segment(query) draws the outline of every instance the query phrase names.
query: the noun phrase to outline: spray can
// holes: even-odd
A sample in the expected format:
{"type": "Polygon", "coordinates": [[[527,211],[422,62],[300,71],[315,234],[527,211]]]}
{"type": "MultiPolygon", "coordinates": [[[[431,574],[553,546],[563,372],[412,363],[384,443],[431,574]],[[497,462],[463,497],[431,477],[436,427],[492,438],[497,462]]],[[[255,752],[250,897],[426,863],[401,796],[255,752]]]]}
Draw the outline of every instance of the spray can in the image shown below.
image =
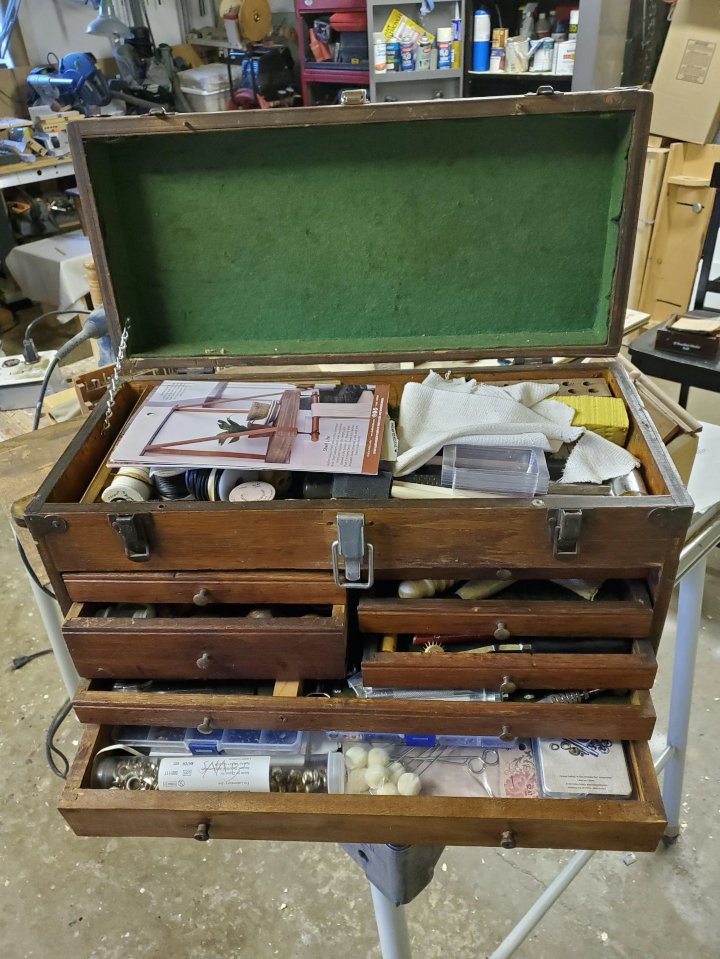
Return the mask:
{"type": "Polygon", "coordinates": [[[451,22],[453,34],[452,40],[451,59],[453,69],[459,69],[461,64],[461,45],[463,36],[462,31],[462,22],[459,3],[455,3],[455,16],[451,22]]]}
{"type": "Polygon", "coordinates": [[[415,67],[414,42],[411,40],[401,42],[401,50],[400,54],[401,62],[401,71],[413,71],[415,67]]]}
{"type": "Polygon", "coordinates": [[[416,71],[425,71],[430,70],[431,66],[432,50],[432,40],[424,31],[418,42],[418,48],[416,66],[416,71]]]}
{"type": "Polygon", "coordinates": [[[450,69],[452,60],[451,44],[452,42],[452,27],[439,27],[437,31],[437,49],[438,53],[437,66],[438,69],[450,69]]]}
{"type": "Polygon", "coordinates": [[[489,66],[491,43],[491,26],[490,15],[484,7],[480,7],[475,13],[473,27],[473,49],[472,70],[478,72],[488,71],[489,66]]]}
{"type": "Polygon", "coordinates": [[[400,43],[394,40],[386,42],[386,56],[387,72],[398,72],[400,69],[400,43]]]}
{"type": "Polygon", "coordinates": [[[374,73],[379,74],[384,74],[387,70],[386,47],[386,42],[384,34],[380,31],[373,34],[374,73]]]}

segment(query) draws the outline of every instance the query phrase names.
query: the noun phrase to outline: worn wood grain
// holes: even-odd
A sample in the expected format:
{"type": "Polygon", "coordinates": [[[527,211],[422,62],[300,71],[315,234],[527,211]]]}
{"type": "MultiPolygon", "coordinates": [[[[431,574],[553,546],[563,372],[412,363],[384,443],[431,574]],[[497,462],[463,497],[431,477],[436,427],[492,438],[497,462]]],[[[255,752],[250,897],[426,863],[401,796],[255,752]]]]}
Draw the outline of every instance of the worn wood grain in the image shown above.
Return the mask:
{"type": "Polygon", "coordinates": [[[93,572],[65,574],[64,581],[69,595],[75,602],[130,603],[158,603],[181,604],[190,603],[201,590],[209,603],[288,604],[321,604],[344,603],[346,599],[345,590],[335,585],[330,573],[269,571],[265,572],[239,571],[204,573],[147,573],[139,566],[136,571],[125,573],[111,573],[93,572]]]}
{"type": "Polygon", "coordinates": [[[399,599],[361,599],[358,608],[358,620],[361,630],[374,633],[397,633],[401,634],[424,633],[491,637],[501,624],[513,636],[621,636],[629,638],[642,638],[648,635],[652,620],[652,606],[631,600],[583,602],[550,600],[530,601],[510,598],[504,599],[501,594],[483,601],[466,601],[459,599],[425,599],[416,601],[399,599]]]}
{"type": "Polygon", "coordinates": [[[551,654],[500,653],[480,654],[456,652],[428,655],[419,652],[378,652],[365,657],[362,663],[363,684],[370,686],[404,688],[444,688],[449,689],[482,688],[498,689],[503,682],[511,680],[518,688],[535,689],[651,689],[658,668],[651,644],[645,640],[637,640],[630,654],[585,654],[581,653],[551,654]]]}
{"type": "Polygon", "coordinates": [[[481,735],[499,735],[504,727],[514,736],[556,736],[650,739],[655,723],[655,712],[649,694],[643,690],[611,703],[588,702],[574,705],[512,702],[450,702],[442,701],[303,697],[299,698],[263,696],[113,692],[82,684],[74,698],[74,708],[81,723],[100,723],[182,726],[198,726],[208,717],[214,728],[326,729],[481,735]]]}
{"type": "Polygon", "coordinates": [[[324,679],[341,679],[345,676],[346,646],[345,624],[342,607],[335,607],[334,616],[280,617],[261,619],[222,617],[156,618],[139,620],[90,616],[75,604],[63,626],[63,634],[75,666],[81,676],[91,678],[213,679],[234,678],[294,680],[307,678],[324,679]]]}
{"type": "Polygon", "coordinates": [[[499,846],[504,831],[512,830],[518,847],[653,850],[666,824],[646,743],[630,743],[627,749],[635,797],[628,800],[580,800],[457,798],[422,796],[409,798],[347,795],[227,793],[128,792],[88,788],[88,768],[98,745],[105,742],[103,731],[91,726],[85,733],[60,802],[60,811],[77,834],[92,836],[153,836],[191,838],[201,822],[208,826],[210,837],[341,842],[423,843],[499,846]]]}

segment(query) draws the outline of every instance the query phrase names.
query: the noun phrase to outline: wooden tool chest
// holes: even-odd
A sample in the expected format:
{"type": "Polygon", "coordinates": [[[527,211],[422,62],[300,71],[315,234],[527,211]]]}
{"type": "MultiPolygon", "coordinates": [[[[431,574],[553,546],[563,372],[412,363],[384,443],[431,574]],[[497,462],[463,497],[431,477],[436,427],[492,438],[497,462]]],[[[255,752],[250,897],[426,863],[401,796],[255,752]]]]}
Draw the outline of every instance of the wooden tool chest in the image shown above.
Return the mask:
{"type": "Polygon", "coordinates": [[[86,729],[59,808],[77,834],[281,839],[652,850],[664,829],[663,808],[647,743],[656,721],[651,698],[658,646],[692,505],[626,372],[612,360],[620,345],[651,100],[644,91],[80,121],[70,126],[73,156],[115,348],[126,330],[122,381],[110,404],[99,404],[30,504],[26,518],[65,614],[65,636],[82,680],[73,705],[86,729]],[[312,383],[330,381],[389,384],[391,411],[397,409],[404,385],[427,376],[410,362],[492,383],[538,380],[623,398],[630,420],[627,447],[640,462],[647,496],[582,495],[555,489],[536,499],[288,500],[258,503],[159,501],[105,505],[99,497],[110,476],[105,457],[139,401],[163,375],[312,383]],[[389,731],[480,735],[601,737],[624,740],[634,791],[630,799],[445,799],[438,797],[132,792],[91,788],[89,767],[115,723],[216,728],[389,731]],[[427,688],[612,689],[626,693],[589,702],[452,702],[307,695],[322,681],[341,688],[346,672],[360,669],[366,685],[427,688]],[[401,646],[383,651],[379,638],[418,633],[508,639],[588,637],[626,641],[613,652],[421,656],[401,646]],[[482,600],[397,598],[397,581],[423,578],[516,580],[514,588],[482,600]],[[592,603],[537,587],[546,581],[576,578],[609,583],[592,603]],[[114,603],[161,604],[154,620],[103,618],[101,608],[114,603]],[[208,680],[193,692],[142,690],[142,680],[208,680]],[[466,367],[470,360],[537,357],[538,364],[466,367]],[[258,603],[281,608],[271,620],[248,621],[245,611],[258,603]],[[550,177],[558,186],[549,204],[536,188],[550,177]],[[231,693],[211,684],[246,684],[231,693]],[[552,368],[553,354],[574,360],[552,368]],[[345,363],[341,373],[317,364],[345,363]]]}

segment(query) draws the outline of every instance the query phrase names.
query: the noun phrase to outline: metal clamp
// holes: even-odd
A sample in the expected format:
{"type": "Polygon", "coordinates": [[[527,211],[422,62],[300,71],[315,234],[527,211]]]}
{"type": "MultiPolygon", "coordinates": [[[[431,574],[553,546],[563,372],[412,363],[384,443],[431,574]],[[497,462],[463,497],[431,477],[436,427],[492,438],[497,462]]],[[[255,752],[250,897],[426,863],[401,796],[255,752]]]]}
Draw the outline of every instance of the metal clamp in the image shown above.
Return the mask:
{"type": "Polygon", "coordinates": [[[365,543],[364,532],[364,515],[356,513],[338,513],[336,518],[337,538],[332,544],[332,566],[335,585],[349,589],[368,589],[374,584],[374,564],[373,545],[365,543]],[[363,582],[361,578],[363,562],[367,565],[367,579],[363,582]],[[340,556],[344,562],[344,577],[340,570],[340,556]]]}
{"type": "Polygon", "coordinates": [[[548,521],[551,527],[551,531],[554,556],[559,558],[568,557],[577,557],[579,550],[578,544],[583,516],[581,509],[568,509],[558,508],[549,512],[548,521]]]}
{"type": "Polygon", "coordinates": [[[108,518],[110,526],[117,532],[123,542],[126,557],[133,562],[146,562],[150,557],[150,535],[152,528],[152,517],[145,513],[137,513],[133,514],[110,514],[108,518]]]}

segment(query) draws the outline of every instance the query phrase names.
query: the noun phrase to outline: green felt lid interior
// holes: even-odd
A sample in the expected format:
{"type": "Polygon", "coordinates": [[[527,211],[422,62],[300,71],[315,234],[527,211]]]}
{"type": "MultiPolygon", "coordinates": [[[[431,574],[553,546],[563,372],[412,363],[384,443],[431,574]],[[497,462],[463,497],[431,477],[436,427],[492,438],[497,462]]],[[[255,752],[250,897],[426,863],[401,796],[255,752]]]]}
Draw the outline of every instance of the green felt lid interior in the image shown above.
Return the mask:
{"type": "Polygon", "coordinates": [[[279,354],[364,354],[476,348],[522,355],[524,348],[606,344],[633,112],[621,110],[605,113],[495,116],[322,125],[87,139],[85,150],[120,320],[131,319],[129,357],[256,356],[279,354]]]}

